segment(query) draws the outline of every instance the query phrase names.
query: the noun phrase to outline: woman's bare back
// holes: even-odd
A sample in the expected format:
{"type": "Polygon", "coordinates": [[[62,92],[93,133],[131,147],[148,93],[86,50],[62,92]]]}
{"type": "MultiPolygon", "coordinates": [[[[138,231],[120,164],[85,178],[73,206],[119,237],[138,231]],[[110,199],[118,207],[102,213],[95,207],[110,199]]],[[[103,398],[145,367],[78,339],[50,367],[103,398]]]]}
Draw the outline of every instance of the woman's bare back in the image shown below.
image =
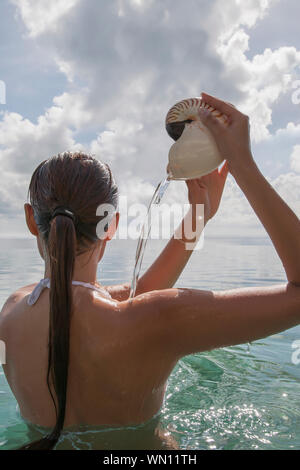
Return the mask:
{"type": "MultiPolygon", "coordinates": [[[[65,427],[81,424],[96,425],[124,425],[144,423],[159,411],[163,401],[167,379],[176,363],[175,359],[167,355],[159,346],[153,350],[147,342],[148,333],[144,327],[136,328],[138,311],[130,312],[128,308],[124,308],[124,303],[103,298],[99,293],[88,291],[82,287],[73,287],[74,307],[71,324],[70,345],[70,358],[65,427]]],[[[5,308],[3,317],[6,336],[7,364],[4,368],[9,384],[19,404],[21,415],[30,422],[43,426],[52,427],[55,423],[55,410],[46,382],[48,358],[49,300],[49,291],[45,289],[36,305],[28,307],[27,299],[34,286],[28,286],[16,292],[5,308]]],[[[149,322],[145,321],[145,326],[149,327],[149,322]]]]}
{"type": "MultiPolygon", "coordinates": [[[[65,427],[78,424],[99,425],[126,425],[142,423],[148,420],[158,412],[162,404],[167,380],[178,359],[186,355],[211,349],[255,340],[297,325],[300,320],[300,289],[292,284],[274,287],[238,289],[230,291],[213,292],[190,289],[169,289],[146,293],[126,301],[108,300],[96,293],[80,287],[73,287],[74,311],[71,323],[70,346],[70,356],[65,427]]],[[[45,290],[34,307],[27,306],[27,299],[34,285],[20,290],[11,297],[3,308],[0,326],[1,337],[5,340],[7,348],[7,364],[4,368],[7,379],[18,402],[22,416],[31,422],[43,426],[52,426],[55,421],[55,411],[47,385],[47,350],[49,323],[49,293],[45,290]]]]}

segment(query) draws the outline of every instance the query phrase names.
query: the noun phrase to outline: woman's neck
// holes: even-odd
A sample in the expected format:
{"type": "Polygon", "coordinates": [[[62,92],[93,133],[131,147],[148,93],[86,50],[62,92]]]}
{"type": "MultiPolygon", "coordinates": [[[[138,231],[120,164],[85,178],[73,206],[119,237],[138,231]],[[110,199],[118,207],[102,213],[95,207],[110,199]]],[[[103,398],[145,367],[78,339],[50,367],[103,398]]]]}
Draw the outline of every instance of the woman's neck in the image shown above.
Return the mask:
{"type": "MultiPolygon", "coordinates": [[[[93,284],[97,281],[97,271],[99,260],[99,253],[97,249],[94,249],[80,255],[75,258],[75,263],[73,275],[73,280],[85,282],[93,284]]],[[[51,278],[51,272],[49,263],[45,263],[45,271],[44,278],[51,278]]]]}

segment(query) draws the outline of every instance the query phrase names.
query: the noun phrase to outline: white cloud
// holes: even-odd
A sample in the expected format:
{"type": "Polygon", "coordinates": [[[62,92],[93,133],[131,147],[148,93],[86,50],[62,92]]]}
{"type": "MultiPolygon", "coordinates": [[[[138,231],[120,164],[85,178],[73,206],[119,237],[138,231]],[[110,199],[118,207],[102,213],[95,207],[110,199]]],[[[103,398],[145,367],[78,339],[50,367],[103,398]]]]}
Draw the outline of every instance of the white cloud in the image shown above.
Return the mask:
{"type": "Polygon", "coordinates": [[[272,122],[272,106],[278,99],[283,94],[292,89],[293,82],[292,75],[300,64],[300,51],[297,51],[295,47],[281,47],[273,52],[271,49],[265,49],[263,54],[255,55],[251,61],[246,56],[250,36],[244,30],[239,29],[231,36],[227,42],[222,42],[219,47],[218,50],[226,66],[226,77],[231,77],[235,81],[237,88],[243,92],[245,97],[240,104],[241,109],[251,117],[252,125],[252,136],[254,141],[258,142],[267,138],[270,136],[268,128],[272,122]]]}
{"type": "Polygon", "coordinates": [[[143,130],[143,125],[140,123],[129,122],[124,119],[119,118],[108,122],[106,126],[107,129],[100,134],[97,139],[91,142],[91,152],[96,155],[101,155],[101,158],[106,161],[121,160],[126,160],[128,166],[129,166],[130,156],[137,154],[137,148],[134,143],[138,140],[138,133],[143,130]]]}
{"type": "Polygon", "coordinates": [[[49,30],[53,30],[56,31],[60,19],[76,4],[78,0],[39,0],[38,2],[35,0],[11,0],[19,9],[20,14],[29,31],[31,36],[34,37],[49,30]]]}
{"type": "MultiPolygon", "coordinates": [[[[67,127],[60,125],[59,119],[55,119],[55,111],[53,108],[49,114],[39,117],[37,124],[35,124],[16,113],[6,113],[0,123],[0,143],[2,150],[0,147],[0,159],[2,167],[8,171],[14,171],[16,175],[23,173],[32,173],[36,166],[44,159],[61,151],[68,150],[77,150],[82,147],[75,142],[72,136],[72,131],[67,127]]],[[[2,174],[1,181],[4,178],[2,174]]]]}
{"type": "Polygon", "coordinates": [[[255,26],[258,20],[261,20],[267,13],[270,7],[271,7],[279,0],[236,0],[228,1],[218,0],[213,3],[212,11],[211,10],[207,27],[207,30],[216,33],[215,36],[220,44],[230,38],[240,26],[251,28],[255,26]]]}
{"type": "Polygon", "coordinates": [[[291,156],[291,169],[295,171],[296,173],[300,173],[300,145],[295,145],[297,146],[294,146],[293,152],[291,156]]]}
{"type": "Polygon", "coordinates": [[[261,54],[256,54],[253,58],[249,58],[249,42],[252,29],[268,12],[272,11],[271,7],[280,0],[236,0],[225,2],[221,0],[215,2],[208,20],[206,28],[208,32],[211,45],[216,49],[224,64],[223,78],[234,83],[237,90],[241,91],[240,98],[235,104],[251,117],[252,127],[252,137],[255,142],[259,142],[270,137],[269,127],[272,123],[272,106],[276,103],[280,96],[285,94],[292,89],[293,81],[293,76],[300,64],[300,52],[294,47],[280,47],[274,50],[266,47],[261,54]]]}
{"type": "Polygon", "coordinates": [[[287,203],[294,211],[300,218],[300,174],[296,174],[292,172],[289,173],[280,175],[276,179],[272,181],[272,184],[276,190],[287,203]]]}
{"type": "Polygon", "coordinates": [[[285,128],[278,129],[275,134],[275,137],[282,137],[295,138],[293,137],[299,138],[300,136],[300,124],[296,124],[292,122],[289,122],[285,128]]]}
{"type": "MultiPolygon", "coordinates": [[[[17,113],[5,113],[0,122],[0,162],[5,171],[18,175],[29,174],[41,160],[62,150],[77,150],[83,147],[77,141],[77,133],[93,133],[84,150],[90,151],[111,164],[123,192],[140,201],[145,200],[165,173],[168,152],[171,142],[164,129],[164,117],[170,106],[182,98],[198,95],[203,90],[219,95],[233,102],[251,115],[253,138],[258,142],[293,142],[299,134],[298,124],[290,123],[273,136],[269,130],[272,119],[272,107],[290,89],[293,72],[300,63],[300,52],[294,47],[282,47],[272,50],[263,46],[261,54],[249,57],[249,40],[257,22],[270,12],[276,0],[203,0],[200,7],[198,0],[189,0],[188,4],[179,0],[119,0],[113,1],[85,0],[44,1],[24,0],[12,0],[16,7],[33,41],[37,41],[47,56],[52,57],[57,67],[69,79],[69,88],[63,93],[53,98],[53,104],[33,122],[17,113]]],[[[247,202],[231,180],[226,190],[219,217],[220,221],[231,220],[248,225],[255,222],[247,202]]],[[[178,196],[176,190],[170,189],[175,200],[178,196]]],[[[3,197],[8,203],[10,196],[8,191],[3,197]]]]}
{"type": "Polygon", "coordinates": [[[36,124],[16,113],[8,112],[4,113],[0,122],[0,160],[2,167],[8,170],[12,170],[17,173],[32,173],[35,167],[44,159],[59,152],[70,150],[74,151],[82,149],[82,146],[75,141],[74,136],[75,131],[91,119],[91,117],[87,109],[82,109],[82,104],[84,100],[84,94],[72,94],[65,93],[62,95],[53,99],[54,106],[46,110],[45,114],[38,117],[36,124]]]}
{"type": "MultiPolygon", "coordinates": [[[[47,32],[46,44],[61,70],[71,82],[76,77],[89,83],[89,98],[85,105],[94,115],[94,122],[109,121],[125,114],[127,120],[131,119],[136,126],[142,122],[147,129],[147,120],[160,116],[160,125],[169,106],[182,97],[196,95],[209,84],[210,89],[220,95],[227,93],[252,117],[252,137],[258,141],[269,136],[268,126],[272,123],[272,105],[291,85],[291,72],[300,62],[300,55],[295,48],[283,47],[272,52],[269,48],[249,61],[246,55],[249,37],[244,28],[251,28],[265,16],[276,0],[232,0],[225,2],[219,0],[202,2],[200,14],[198,1],[189,1],[189,8],[182,2],[166,0],[165,2],[122,0],[107,3],[91,0],[87,3],[79,0],[59,3],[51,23],[61,25],[59,31],[40,26],[40,17],[53,17],[47,11],[47,3],[42,1],[36,9],[36,2],[16,2],[20,9],[24,22],[31,33],[47,32]],[[73,6],[71,16],[64,13],[73,6]]],[[[158,132],[158,119],[153,131],[158,132]]]]}

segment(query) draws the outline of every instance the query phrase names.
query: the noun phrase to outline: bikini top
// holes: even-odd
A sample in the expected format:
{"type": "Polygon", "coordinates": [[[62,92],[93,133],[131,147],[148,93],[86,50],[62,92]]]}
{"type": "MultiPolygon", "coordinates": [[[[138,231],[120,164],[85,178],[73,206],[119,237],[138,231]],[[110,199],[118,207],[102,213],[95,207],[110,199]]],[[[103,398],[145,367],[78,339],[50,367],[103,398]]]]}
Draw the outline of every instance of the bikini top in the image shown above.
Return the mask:
{"type": "MultiPolygon", "coordinates": [[[[41,280],[40,281],[36,286],[30,295],[27,301],[28,305],[32,306],[36,303],[44,289],[46,288],[50,288],[50,278],[46,278],[41,280]]],[[[111,300],[111,296],[108,292],[104,287],[97,287],[89,283],[87,283],[79,281],[72,281],[72,285],[82,286],[92,290],[94,290],[100,293],[105,297],[111,300]]]]}

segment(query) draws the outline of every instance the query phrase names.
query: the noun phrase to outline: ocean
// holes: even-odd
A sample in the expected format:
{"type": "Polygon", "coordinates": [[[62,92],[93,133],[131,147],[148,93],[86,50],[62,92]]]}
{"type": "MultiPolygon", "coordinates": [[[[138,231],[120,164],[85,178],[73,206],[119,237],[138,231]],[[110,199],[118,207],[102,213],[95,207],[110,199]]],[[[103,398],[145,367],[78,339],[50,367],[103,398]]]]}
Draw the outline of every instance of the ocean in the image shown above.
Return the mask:
{"type": "MultiPolygon", "coordinates": [[[[294,341],[300,340],[300,326],[284,332],[256,342],[187,356],[178,362],[169,379],[164,403],[161,412],[161,422],[177,442],[180,449],[300,449],[300,365],[292,360],[294,341]]],[[[206,237],[202,251],[195,252],[177,283],[176,287],[188,287],[212,290],[223,290],[251,286],[266,286],[285,282],[285,275],[280,261],[267,237],[206,237]]],[[[43,276],[43,266],[33,239],[0,240],[0,307],[9,294],[19,287],[40,280],[43,276]]],[[[17,403],[8,386],[0,365],[0,449],[13,449],[27,442],[28,428],[20,418],[16,407],[17,403]]],[[[135,253],[136,241],[112,240],[99,267],[98,280],[105,285],[131,281],[135,253]]],[[[148,266],[163,246],[162,241],[150,240],[144,257],[143,270],[148,266]]],[[[74,433],[68,448],[90,448],[92,444],[82,442],[74,433]]]]}

